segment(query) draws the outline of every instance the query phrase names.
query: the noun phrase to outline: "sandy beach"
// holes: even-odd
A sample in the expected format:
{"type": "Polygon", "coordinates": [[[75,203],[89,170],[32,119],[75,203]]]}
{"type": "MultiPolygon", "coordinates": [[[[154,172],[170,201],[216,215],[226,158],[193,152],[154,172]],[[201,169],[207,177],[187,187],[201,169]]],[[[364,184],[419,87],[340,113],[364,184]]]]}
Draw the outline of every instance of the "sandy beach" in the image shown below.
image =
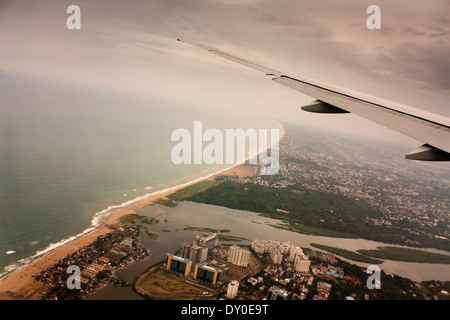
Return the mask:
{"type": "Polygon", "coordinates": [[[134,203],[127,208],[117,209],[108,216],[103,226],[52,251],[35,261],[8,275],[0,280],[0,300],[9,300],[40,299],[39,291],[44,285],[40,282],[34,280],[33,276],[37,274],[41,271],[55,264],[58,260],[62,259],[83,247],[93,242],[100,236],[112,232],[108,225],[114,225],[119,223],[119,218],[124,215],[137,212],[135,210],[141,209],[146,206],[152,204],[155,200],[159,199],[197,182],[208,179],[213,180],[216,176],[223,175],[235,175],[244,177],[256,174],[256,168],[242,165],[237,165],[233,167],[214,175],[170,190],[166,192],[155,194],[134,203]]]}

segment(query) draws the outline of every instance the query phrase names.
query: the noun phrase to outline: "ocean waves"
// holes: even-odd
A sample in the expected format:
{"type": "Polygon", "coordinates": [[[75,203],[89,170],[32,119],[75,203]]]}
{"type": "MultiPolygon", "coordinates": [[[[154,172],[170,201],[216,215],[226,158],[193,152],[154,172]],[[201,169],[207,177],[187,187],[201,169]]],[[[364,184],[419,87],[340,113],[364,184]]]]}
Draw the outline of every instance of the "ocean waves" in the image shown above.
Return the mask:
{"type": "MultiPolygon", "coordinates": [[[[36,260],[44,257],[48,254],[61,247],[81,237],[82,237],[103,226],[108,216],[116,210],[126,208],[136,203],[149,197],[172,191],[209,178],[215,175],[227,170],[233,166],[231,166],[220,170],[175,186],[144,194],[116,205],[112,205],[94,214],[89,227],[77,234],[59,241],[55,243],[51,243],[46,247],[41,250],[37,250],[35,254],[27,258],[21,259],[4,267],[3,272],[0,272],[0,279],[9,274],[20,269],[36,260]]],[[[31,241],[29,246],[36,245],[41,241],[31,241]]],[[[9,255],[16,253],[14,250],[10,250],[5,253],[9,255]]],[[[145,190],[151,190],[155,187],[146,187],[145,190]]]]}

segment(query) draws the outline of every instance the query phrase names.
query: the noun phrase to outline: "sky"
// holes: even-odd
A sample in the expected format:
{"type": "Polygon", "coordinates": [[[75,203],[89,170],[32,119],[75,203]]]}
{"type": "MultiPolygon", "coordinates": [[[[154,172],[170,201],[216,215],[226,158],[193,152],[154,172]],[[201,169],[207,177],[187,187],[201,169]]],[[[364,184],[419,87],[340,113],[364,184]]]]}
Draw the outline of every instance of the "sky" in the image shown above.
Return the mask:
{"type": "Polygon", "coordinates": [[[52,0],[26,1],[0,0],[0,80],[27,78],[73,86],[132,93],[137,96],[152,96],[189,108],[208,108],[302,123],[330,130],[339,130],[356,135],[378,137],[387,141],[395,140],[417,148],[421,143],[353,115],[321,115],[304,113],[299,108],[315,99],[279,85],[259,73],[175,40],[179,38],[212,46],[271,68],[295,75],[302,75],[448,116],[450,116],[450,63],[448,56],[450,49],[450,3],[446,0],[377,0],[318,0],[314,1],[298,0],[153,0],[96,0],[80,1],[52,0]],[[367,7],[374,4],[381,8],[381,30],[371,30],[366,27],[367,7]],[[66,11],[67,7],[74,4],[81,8],[81,30],[69,30],[65,24],[70,15],[66,11]]]}

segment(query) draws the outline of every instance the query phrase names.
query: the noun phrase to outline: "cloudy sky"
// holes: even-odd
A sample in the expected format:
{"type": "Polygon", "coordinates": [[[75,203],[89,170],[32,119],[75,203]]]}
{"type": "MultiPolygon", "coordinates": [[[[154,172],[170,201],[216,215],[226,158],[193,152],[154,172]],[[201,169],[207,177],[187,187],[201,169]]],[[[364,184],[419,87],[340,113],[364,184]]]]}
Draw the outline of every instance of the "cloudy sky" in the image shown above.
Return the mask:
{"type": "Polygon", "coordinates": [[[0,0],[0,78],[4,81],[18,77],[58,82],[73,86],[83,86],[155,96],[188,106],[206,106],[256,114],[340,129],[361,128],[373,135],[400,138],[400,135],[352,115],[340,116],[320,116],[299,111],[300,107],[313,99],[272,82],[259,73],[198,49],[176,41],[177,38],[207,44],[278,70],[293,74],[303,75],[449,116],[450,76],[450,2],[446,0],[389,0],[339,0],[247,0],[94,0],[82,1],[50,0],[28,1],[0,0]],[[367,6],[377,4],[381,9],[381,30],[369,30],[366,26],[367,6]],[[77,4],[81,10],[81,30],[69,30],[66,26],[67,6],[77,4]]]}

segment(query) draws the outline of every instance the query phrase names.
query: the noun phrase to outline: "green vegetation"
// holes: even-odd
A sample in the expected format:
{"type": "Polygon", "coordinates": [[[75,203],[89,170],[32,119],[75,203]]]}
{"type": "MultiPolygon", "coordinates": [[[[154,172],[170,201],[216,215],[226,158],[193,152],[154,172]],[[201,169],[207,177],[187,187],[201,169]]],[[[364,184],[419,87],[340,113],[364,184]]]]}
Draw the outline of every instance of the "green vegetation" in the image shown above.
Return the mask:
{"type": "Polygon", "coordinates": [[[160,237],[157,234],[153,233],[146,229],[145,228],[145,232],[149,238],[156,240],[160,237]]]}
{"type": "Polygon", "coordinates": [[[124,225],[129,225],[127,224],[135,223],[136,214],[128,214],[119,218],[120,223],[124,225]]]}
{"type": "Polygon", "coordinates": [[[136,214],[129,214],[123,216],[119,218],[120,223],[125,225],[138,223],[135,221],[138,220],[143,224],[150,224],[159,223],[159,219],[154,218],[136,214]]]}
{"type": "Polygon", "coordinates": [[[168,195],[165,199],[163,198],[156,200],[155,203],[169,207],[175,207],[179,201],[183,201],[187,199],[197,193],[205,190],[209,188],[217,185],[221,183],[220,181],[210,180],[205,180],[192,185],[179,190],[173,193],[168,195]]]}
{"type": "Polygon", "coordinates": [[[196,231],[208,232],[215,233],[226,233],[231,231],[228,229],[219,229],[221,230],[211,228],[203,227],[198,227],[186,225],[183,229],[183,230],[196,231]]]}
{"type": "Polygon", "coordinates": [[[218,235],[218,239],[221,241],[239,242],[244,241],[250,241],[250,240],[243,237],[239,237],[230,235],[218,235]]]}
{"type": "Polygon", "coordinates": [[[279,189],[257,185],[250,183],[241,184],[233,182],[225,181],[219,184],[192,196],[186,200],[197,202],[256,212],[268,217],[285,221],[290,225],[286,226],[281,225],[276,227],[308,234],[355,238],[360,237],[373,238],[374,232],[378,231],[378,227],[367,223],[366,217],[379,215],[378,209],[362,201],[351,200],[344,196],[315,191],[295,186],[291,189],[279,189]],[[277,209],[289,211],[289,215],[278,211],[277,209]]]}
{"type": "Polygon", "coordinates": [[[319,236],[331,237],[346,238],[358,238],[358,236],[351,234],[339,231],[321,228],[294,223],[287,222],[286,224],[282,224],[270,225],[273,227],[284,230],[287,230],[304,234],[319,236]]]}
{"type": "Polygon", "coordinates": [[[176,207],[177,203],[170,199],[165,199],[161,198],[156,200],[153,202],[167,207],[176,207]]]}
{"type": "Polygon", "coordinates": [[[405,248],[387,246],[385,247],[379,247],[375,250],[356,250],[360,253],[369,256],[381,259],[385,259],[399,261],[412,262],[427,263],[450,264],[450,255],[439,254],[425,251],[405,248]]]}
{"type": "Polygon", "coordinates": [[[311,246],[321,249],[342,257],[355,261],[364,263],[375,264],[381,264],[384,262],[381,260],[375,259],[355,252],[339,248],[324,245],[313,243],[311,243],[311,246]]]}

